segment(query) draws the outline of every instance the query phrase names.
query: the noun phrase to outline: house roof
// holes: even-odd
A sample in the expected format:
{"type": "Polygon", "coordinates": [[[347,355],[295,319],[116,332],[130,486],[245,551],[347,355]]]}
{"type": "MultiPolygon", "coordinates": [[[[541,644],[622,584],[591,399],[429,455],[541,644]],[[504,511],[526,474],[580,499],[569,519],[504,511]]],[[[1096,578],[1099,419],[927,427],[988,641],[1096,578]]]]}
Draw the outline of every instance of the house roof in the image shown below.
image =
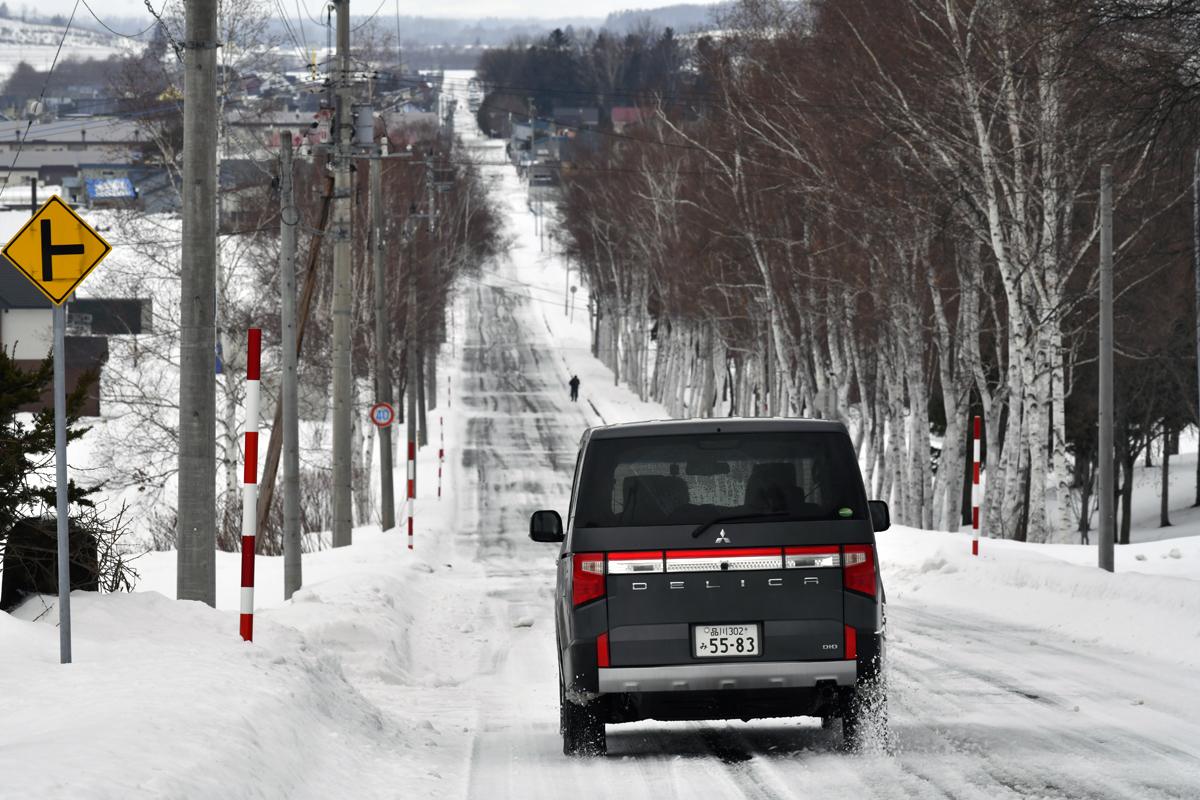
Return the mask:
{"type": "Polygon", "coordinates": [[[625,124],[635,123],[654,114],[653,110],[629,106],[612,107],[611,114],[611,118],[614,123],[625,124]]]}
{"type": "Polygon", "coordinates": [[[0,254],[0,309],[31,309],[52,308],[51,302],[5,257],[0,254]]]}

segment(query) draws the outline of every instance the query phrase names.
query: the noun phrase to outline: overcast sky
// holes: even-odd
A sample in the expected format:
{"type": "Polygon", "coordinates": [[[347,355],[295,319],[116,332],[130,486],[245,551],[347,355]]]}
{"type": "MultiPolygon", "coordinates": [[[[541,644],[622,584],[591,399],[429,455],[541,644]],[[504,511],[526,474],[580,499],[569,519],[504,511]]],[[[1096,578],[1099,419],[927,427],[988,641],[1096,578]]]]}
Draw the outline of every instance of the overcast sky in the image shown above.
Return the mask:
{"type": "MultiPolygon", "coordinates": [[[[560,0],[445,0],[432,5],[400,0],[400,14],[468,19],[484,17],[603,17],[616,10],[667,5],[681,0],[587,0],[581,3],[564,3],[560,0]]],[[[88,0],[89,5],[107,21],[120,17],[143,19],[148,23],[151,18],[142,0],[88,0]]],[[[24,5],[42,15],[62,14],[69,15],[76,0],[45,0],[35,3],[18,0],[5,0],[14,14],[24,5]]],[[[352,16],[368,16],[380,4],[380,0],[356,0],[351,4],[352,16]]],[[[315,18],[323,4],[320,0],[301,0],[301,5],[306,6],[315,18]]],[[[380,14],[395,15],[395,0],[382,0],[386,6],[380,14]]],[[[284,7],[291,13],[295,14],[295,0],[283,0],[284,7]]],[[[81,3],[77,12],[81,18],[88,18],[88,11],[81,3]]],[[[700,4],[706,4],[714,0],[686,0],[700,4]]],[[[157,8],[162,6],[162,0],[151,0],[157,8]]]]}

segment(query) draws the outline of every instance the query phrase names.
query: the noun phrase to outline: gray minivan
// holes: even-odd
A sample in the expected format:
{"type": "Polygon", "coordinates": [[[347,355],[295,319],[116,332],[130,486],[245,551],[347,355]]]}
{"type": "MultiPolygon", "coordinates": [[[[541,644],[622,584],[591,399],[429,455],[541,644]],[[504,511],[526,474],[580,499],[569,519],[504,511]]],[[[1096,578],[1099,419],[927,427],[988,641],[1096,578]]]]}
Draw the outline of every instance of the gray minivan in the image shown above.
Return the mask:
{"type": "Polygon", "coordinates": [[[582,437],[566,526],[557,511],[537,511],[531,519],[530,538],[560,544],[555,603],[563,745],[566,755],[605,753],[605,724],[645,720],[741,719],[814,715],[828,728],[840,719],[844,743],[855,748],[866,730],[887,724],[882,680],[884,597],[876,555],[875,533],[890,526],[886,503],[867,500],[851,440],[841,423],[795,419],[724,419],[635,423],[592,428],[582,437]]]}

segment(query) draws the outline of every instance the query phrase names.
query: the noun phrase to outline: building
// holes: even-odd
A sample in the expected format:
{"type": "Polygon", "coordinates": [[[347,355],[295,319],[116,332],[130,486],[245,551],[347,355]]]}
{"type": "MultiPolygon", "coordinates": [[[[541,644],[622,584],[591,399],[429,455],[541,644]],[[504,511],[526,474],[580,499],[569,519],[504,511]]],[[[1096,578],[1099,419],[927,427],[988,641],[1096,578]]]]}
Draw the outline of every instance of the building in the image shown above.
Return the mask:
{"type": "MultiPolygon", "coordinates": [[[[65,342],[67,394],[74,390],[82,376],[90,372],[99,374],[108,357],[108,337],[150,332],[151,306],[149,299],[121,299],[85,298],[71,300],[66,304],[67,332],[65,342]]],[[[35,370],[52,351],[53,335],[53,305],[19,270],[0,254],[0,345],[21,369],[35,370]]],[[[82,416],[100,416],[101,385],[98,379],[85,398],[82,416]]],[[[24,407],[23,411],[36,412],[53,406],[52,388],[48,387],[40,402],[24,407]]]]}
{"type": "Polygon", "coordinates": [[[655,110],[629,106],[619,106],[611,109],[611,119],[614,132],[619,133],[632,126],[639,124],[645,120],[653,118],[655,110]]]}
{"type": "Polygon", "coordinates": [[[552,113],[554,125],[559,128],[573,130],[599,128],[600,111],[597,107],[555,106],[552,113]]]}
{"type": "Polygon", "coordinates": [[[47,122],[0,121],[0,160],[12,165],[12,180],[23,183],[30,177],[37,177],[40,182],[59,185],[65,177],[77,177],[81,165],[131,164],[145,143],[141,131],[133,121],[116,117],[66,117],[47,122]]]}
{"type": "MultiPolygon", "coordinates": [[[[51,353],[53,340],[52,304],[33,284],[4,257],[0,255],[0,343],[19,368],[34,370],[51,353]]],[[[73,392],[83,374],[99,370],[108,357],[107,341],[104,337],[85,336],[67,336],[65,341],[67,393],[73,392]]],[[[82,412],[84,416],[100,416],[100,390],[98,381],[87,395],[82,412]]],[[[34,412],[53,407],[52,386],[48,388],[38,403],[23,407],[24,411],[34,412]]]]}

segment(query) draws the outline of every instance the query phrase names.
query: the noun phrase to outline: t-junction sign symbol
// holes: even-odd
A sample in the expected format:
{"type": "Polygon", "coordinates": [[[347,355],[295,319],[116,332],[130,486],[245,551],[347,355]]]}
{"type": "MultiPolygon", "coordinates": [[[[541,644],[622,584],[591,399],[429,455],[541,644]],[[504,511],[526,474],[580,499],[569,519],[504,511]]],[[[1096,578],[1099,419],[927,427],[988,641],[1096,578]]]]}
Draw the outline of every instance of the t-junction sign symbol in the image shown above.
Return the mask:
{"type": "Polygon", "coordinates": [[[84,279],[111,251],[110,245],[65,203],[57,196],[52,196],[26,223],[2,250],[3,254],[44,294],[56,305],[62,305],[84,279]]]}

